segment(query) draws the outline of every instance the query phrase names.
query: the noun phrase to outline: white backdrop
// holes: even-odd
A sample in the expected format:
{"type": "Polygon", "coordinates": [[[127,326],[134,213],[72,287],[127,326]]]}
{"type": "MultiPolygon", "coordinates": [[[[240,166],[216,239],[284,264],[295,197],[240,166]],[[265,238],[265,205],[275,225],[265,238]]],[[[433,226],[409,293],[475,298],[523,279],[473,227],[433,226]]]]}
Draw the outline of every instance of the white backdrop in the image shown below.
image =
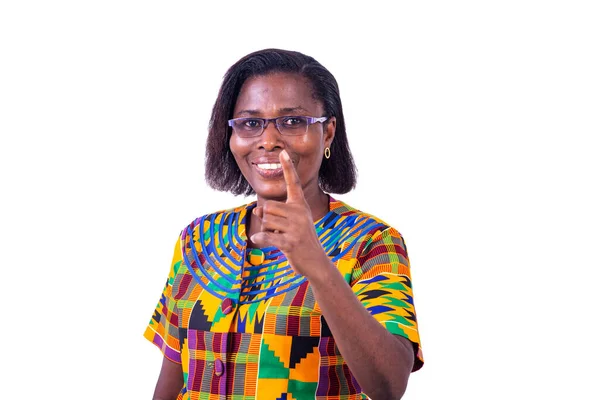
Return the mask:
{"type": "Polygon", "coordinates": [[[270,46],[295,50],[314,56],[335,75],[341,88],[350,142],[360,172],[357,190],[339,198],[392,224],[405,235],[412,264],[416,304],[426,365],[412,376],[405,399],[599,399],[600,356],[597,289],[600,212],[599,180],[600,36],[598,7],[592,1],[402,2],[341,3],[308,1],[292,4],[270,1],[206,3],[205,2],[100,1],[4,2],[0,6],[1,317],[2,367],[0,398],[105,399],[151,399],[162,356],[142,335],[165,282],[177,233],[196,216],[249,201],[209,190],[203,180],[204,147],[209,115],[225,70],[244,54],[270,46]]]}

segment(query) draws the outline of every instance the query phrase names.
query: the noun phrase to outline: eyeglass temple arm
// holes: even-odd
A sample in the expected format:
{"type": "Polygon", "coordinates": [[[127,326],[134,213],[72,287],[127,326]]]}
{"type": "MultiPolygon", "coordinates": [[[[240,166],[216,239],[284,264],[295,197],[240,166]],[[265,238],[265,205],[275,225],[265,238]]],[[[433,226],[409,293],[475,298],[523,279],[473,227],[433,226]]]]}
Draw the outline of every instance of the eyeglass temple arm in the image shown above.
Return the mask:
{"type": "Polygon", "coordinates": [[[330,118],[326,117],[309,117],[308,120],[309,124],[313,124],[319,122],[324,122],[330,118]]]}

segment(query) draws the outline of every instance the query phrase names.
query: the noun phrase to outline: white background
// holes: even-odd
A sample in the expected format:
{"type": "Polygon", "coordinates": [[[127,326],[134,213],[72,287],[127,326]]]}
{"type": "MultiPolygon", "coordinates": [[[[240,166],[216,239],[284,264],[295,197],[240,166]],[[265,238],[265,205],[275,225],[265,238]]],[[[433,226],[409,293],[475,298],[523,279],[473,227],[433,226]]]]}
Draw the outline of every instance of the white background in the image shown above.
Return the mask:
{"type": "Polygon", "coordinates": [[[1,340],[2,354],[1,398],[103,399],[150,399],[162,359],[159,351],[141,337],[166,279],[177,234],[192,218],[250,200],[208,190],[203,177],[204,149],[209,115],[225,70],[246,53],[271,46],[301,51],[316,58],[335,75],[341,88],[350,142],[360,173],[357,190],[339,198],[390,223],[404,234],[411,258],[417,309],[426,366],[412,376],[405,399],[599,399],[600,352],[598,318],[599,184],[600,36],[598,7],[592,1],[404,2],[398,5],[375,1],[357,3],[229,1],[210,5],[200,2],[114,1],[6,1],[0,7],[1,340]]]}

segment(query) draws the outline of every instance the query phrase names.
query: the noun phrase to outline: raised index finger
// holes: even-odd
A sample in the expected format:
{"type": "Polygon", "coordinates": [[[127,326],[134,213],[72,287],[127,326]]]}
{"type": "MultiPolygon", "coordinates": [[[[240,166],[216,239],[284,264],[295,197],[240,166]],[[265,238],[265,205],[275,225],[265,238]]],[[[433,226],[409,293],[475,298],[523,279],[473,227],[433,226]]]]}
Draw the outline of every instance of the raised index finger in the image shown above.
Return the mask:
{"type": "Polygon", "coordinates": [[[300,179],[294,166],[290,158],[288,153],[284,150],[282,150],[279,155],[280,162],[282,166],[283,171],[287,189],[287,202],[304,201],[304,196],[301,184],[300,179]]]}

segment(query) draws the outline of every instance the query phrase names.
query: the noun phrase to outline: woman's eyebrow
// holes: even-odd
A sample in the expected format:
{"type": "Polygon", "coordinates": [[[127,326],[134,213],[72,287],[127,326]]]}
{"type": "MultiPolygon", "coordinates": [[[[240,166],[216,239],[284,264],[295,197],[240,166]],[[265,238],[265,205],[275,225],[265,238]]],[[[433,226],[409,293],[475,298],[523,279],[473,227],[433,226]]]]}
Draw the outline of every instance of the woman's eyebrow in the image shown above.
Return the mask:
{"type": "Polygon", "coordinates": [[[256,110],[253,110],[249,109],[247,110],[242,110],[237,112],[236,115],[246,114],[256,116],[256,115],[260,115],[260,111],[256,110]]]}
{"type": "MultiPolygon", "coordinates": [[[[288,107],[280,108],[278,112],[282,115],[292,115],[299,112],[304,113],[308,113],[308,111],[301,106],[298,106],[294,107],[288,107]]],[[[236,113],[236,116],[243,115],[243,114],[253,116],[258,116],[262,114],[262,112],[258,110],[252,109],[244,109],[246,110],[241,110],[236,113]]]]}
{"type": "Polygon", "coordinates": [[[296,106],[298,107],[293,107],[281,108],[278,110],[282,113],[295,113],[300,111],[302,112],[307,112],[307,110],[300,106],[296,106]]]}

